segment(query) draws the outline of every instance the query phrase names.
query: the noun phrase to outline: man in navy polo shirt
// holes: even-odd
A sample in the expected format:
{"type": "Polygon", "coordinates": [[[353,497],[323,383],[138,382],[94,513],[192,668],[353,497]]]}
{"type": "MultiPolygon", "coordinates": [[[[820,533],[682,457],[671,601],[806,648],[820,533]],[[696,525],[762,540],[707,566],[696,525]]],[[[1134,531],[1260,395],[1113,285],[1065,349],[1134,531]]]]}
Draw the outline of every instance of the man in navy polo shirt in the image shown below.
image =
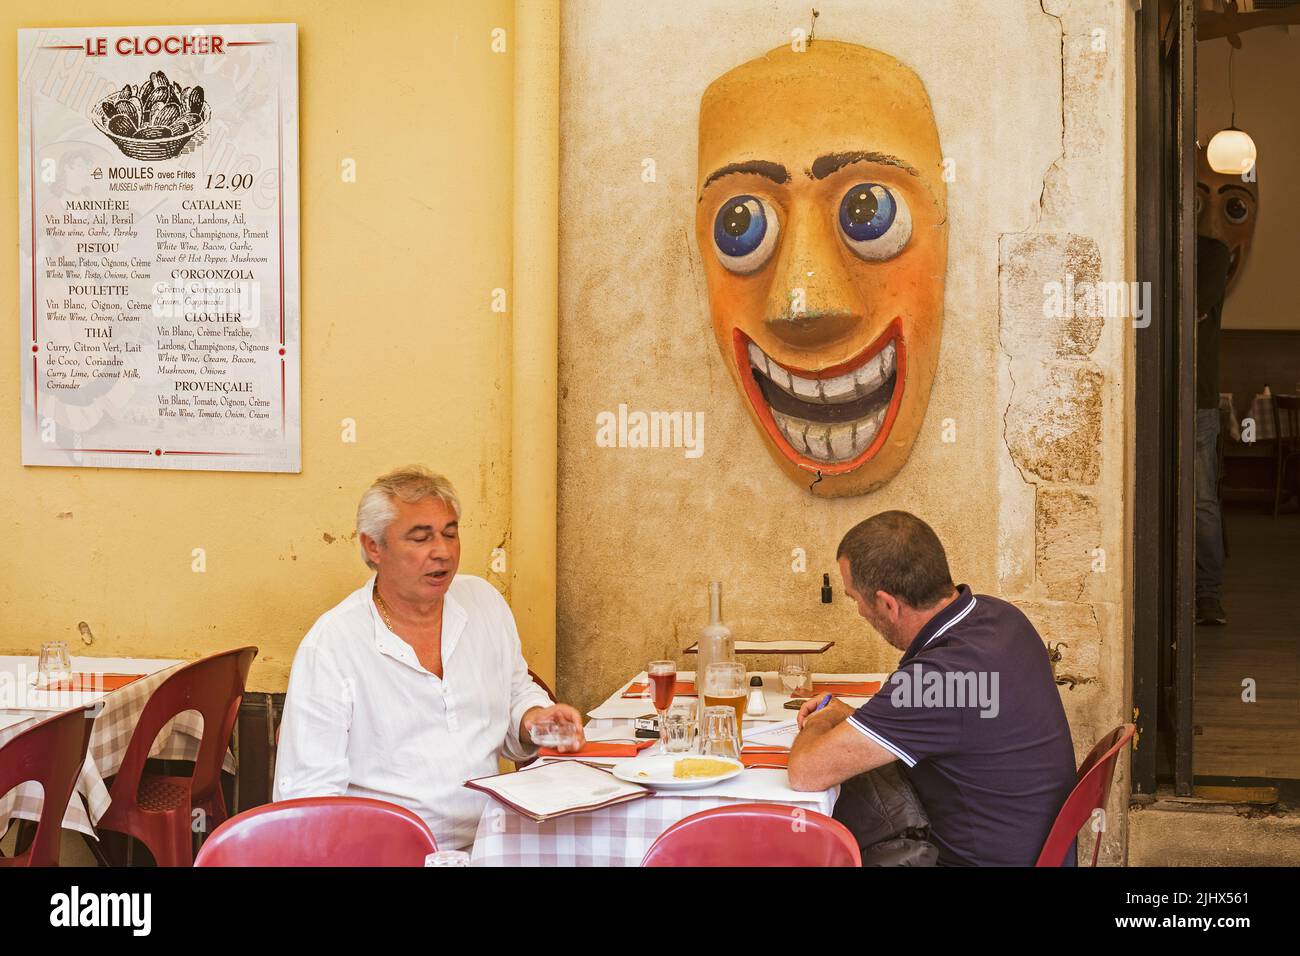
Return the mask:
{"type": "MultiPolygon", "coordinates": [[[[1043,641],[1025,615],[1009,603],[953,584],[943,546],[928,524],[906,512],[890,510],[863,521],[848,532],[836,552],[846,591],[864,617],[889,644],[904,652],[897,669],[875,697],[856,710],[835,699],[818,711],[819,697],[812,698],[799,712],[800,731],[789,758],[788,775],[795,790],[817,790],[844,783],[840,802],[854,800],[854,778],[899,760],[930,818],[929,840],[938,848],[939,865],[1033,865],[1056,816],[1075,783],[1075,764],[1070,732],[1043,641]]],[[[1072,847],[1064,864],[1075,863],[1072,847]]]]}

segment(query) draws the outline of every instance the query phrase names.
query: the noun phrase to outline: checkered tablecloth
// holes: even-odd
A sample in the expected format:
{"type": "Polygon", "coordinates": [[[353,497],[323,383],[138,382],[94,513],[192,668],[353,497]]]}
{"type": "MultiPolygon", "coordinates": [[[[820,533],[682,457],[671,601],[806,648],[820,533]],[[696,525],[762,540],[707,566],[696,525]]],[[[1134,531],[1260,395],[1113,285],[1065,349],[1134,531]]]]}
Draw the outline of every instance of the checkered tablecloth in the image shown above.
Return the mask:
{"type": "MultiPolygon", "coordinates": [[[[94,720],[87,756],[64,817],[63,826],[94,836],[93,824],[103,816],[110,802],[106,780],[118,772],[141,712],[156,688],[185,661],[134,661],[124,659],[97,662],[94,658],[73,658],[73,670],[83,672],[103,671],[117,673],[154,672],[117,690],[101,695],[77,693],[43,695],[41,710],[20,710],[31,718],[0,730],[0,745],[61,709],[95,703],[94,720]]],[[[202,735],[202,719],[196,711],[182,712],[162,728],[150,751],[150,757],[162,759],[195,760],[202,735]]],[[[21,785],[7,795],[0,796],[0,835],[6,831],[12,818],[38,820],[43,799],[39,785],[33,782],[21,785]]],[[[234,773],[236,766],[234,755],[227,753],[223,769],[234,773]]],[[[20,709],[0,712],[16,715],[20,709]]]]}
{"type": "MultiPolygon", "coordinates": [[[[653,841],[671,825],[697,812],[725,805],[768,801],[739,797],[712,797],[703,792],[694,796],[684,793],[660,794],[596,811],[569,815],[538,823],[492,800],[480,820],[470,862],[475,866],[571,866],[590,867],[639,866],[653,841]]],[[[792,821],[810,809],[830,816],[837,790],[805,794],[810,801],[790,805],[792,821]]],[[[751,770],[746,773],[785,774],[776,770],[751,770]]]]}
{"type": "MultiPolygon", "coordinates": [[[[1255,421],[1255,441],[1269,441],[1278,437],[1277,423],[1275,417],[1273,395],[1260,393],[1253,398],[1248,417],[1255,421]]],[[[1282,437],[1289,437],[1285,420],[1283,418],[1282,429],[1282,437]]]]}
{"type": "MultiPolygon", "coordinates": [[[[755,802],[788,805],[793,819],[810,810],[831,816],[840,788],[814,792],[791,791],[785,770],[749,769],[732,781],[699,790],[654,793],[648,797],[598,810],[573,814],[539,823],[489,798],[479,822],[470,862],[476,866],[638,866],[654,840],[673,824],[695,813],[726,805],[755,802]]],[[[621,696],[632,682],[647,680],[642,673],[620,687],[604,703],[590,713],[610,716],[593,718],[586,728],[632,736],[634,731],[632,713],[640,708],[621,696]]],[[[781,707],[790,695],[783,693],[775,673],[763,674],[770,715],[776,720],[793,719],[794,713],[781,707]]],[[[822,675],[813,679],[883,680],[884,674],[822,675]]],[[[692,679],[694,674],[678,673],[680,679],[692,679]]],[[[643,704],[653,714],[653,707],[648,701],[643,704]]]]}

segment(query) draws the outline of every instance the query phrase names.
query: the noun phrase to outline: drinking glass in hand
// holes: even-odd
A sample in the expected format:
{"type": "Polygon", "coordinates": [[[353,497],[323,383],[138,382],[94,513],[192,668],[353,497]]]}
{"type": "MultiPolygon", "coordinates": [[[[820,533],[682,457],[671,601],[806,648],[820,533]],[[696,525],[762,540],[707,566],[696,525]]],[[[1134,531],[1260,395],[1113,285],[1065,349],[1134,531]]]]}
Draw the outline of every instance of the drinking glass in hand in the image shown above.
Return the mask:
{"type": "Polygon", "coordinates": [[[653,703],[658,715],[661,752],[668,752],[668,738],[666,728],[667,712],[673,700],[676,681],[676,663],[672,660],[658,660],[650,662],[647,666],[647,673],[653,694],[653,703]]]}
{"type": "Polygon", "coordinates": [[[740,735],[740,724],[734,709],[726,705],[721,706],[709,706],[704,708],[703,727],[701,742],[701,755],[734,759],[740,759],[741,748],[740,735]]]}
{"type": "Polygon", "coordinates": [[[702,694],[703,703],[705,707],[724,705],[734,708],[737,729],[742,725],[747,695],[744,664],[736,662],[715,662],[709,664],[705,673],[702,694]]]}

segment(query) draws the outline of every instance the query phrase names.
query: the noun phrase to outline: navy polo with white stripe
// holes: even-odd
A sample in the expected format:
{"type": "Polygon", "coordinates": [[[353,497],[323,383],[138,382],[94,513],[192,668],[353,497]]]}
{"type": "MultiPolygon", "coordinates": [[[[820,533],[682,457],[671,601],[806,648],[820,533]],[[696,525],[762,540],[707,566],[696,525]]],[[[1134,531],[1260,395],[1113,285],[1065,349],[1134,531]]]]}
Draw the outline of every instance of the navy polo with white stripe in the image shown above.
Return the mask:
{"type": "MultiPolygon", "coordinates": [[[[897,756],[931,818],[931,841],[939,848],[939,865],[1034,865],[1055,817],[1075,784],[1075,764],[1070,732],[1044,643],[1031,622],[1012,604],[987,595],[975,595],[962,584],[956,598],[921,629],[883,688],[848,719],[851,726],[897,756]]],[[[1074,865],[1073,848],[1064,863],[1074,865]]]]}

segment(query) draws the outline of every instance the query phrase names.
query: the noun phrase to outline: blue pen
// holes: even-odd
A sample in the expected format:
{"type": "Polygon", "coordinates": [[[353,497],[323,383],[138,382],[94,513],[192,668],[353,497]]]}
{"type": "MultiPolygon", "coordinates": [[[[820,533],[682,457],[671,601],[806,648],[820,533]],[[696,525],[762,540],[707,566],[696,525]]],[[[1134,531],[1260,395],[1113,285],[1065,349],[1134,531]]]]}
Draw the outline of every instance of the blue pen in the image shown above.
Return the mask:
{"type": "Polygon", "coordinates": [[[814,714],[824,708],[832,699],[832,694],[828,693],[823,698],[816,706],[813,711],[814,714]]]}

